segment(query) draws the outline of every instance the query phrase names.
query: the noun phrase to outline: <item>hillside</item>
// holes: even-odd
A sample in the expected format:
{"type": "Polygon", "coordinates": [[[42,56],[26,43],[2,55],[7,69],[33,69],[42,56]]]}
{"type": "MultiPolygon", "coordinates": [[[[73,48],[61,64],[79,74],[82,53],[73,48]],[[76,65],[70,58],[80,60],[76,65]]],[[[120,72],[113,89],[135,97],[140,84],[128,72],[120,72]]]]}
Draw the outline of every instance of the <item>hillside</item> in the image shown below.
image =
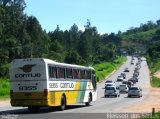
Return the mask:
{"type": "Polygon", "coordinates": [[[160,29],[160,26],[158,26],[158,27],[150,29],[147,31],[143,31],[130,34],[122,33],[124,34],[120,35],[121,38],[125,40],[143,40],[147,41],[152,39],[156,34],[156,31],[160,29]]]}

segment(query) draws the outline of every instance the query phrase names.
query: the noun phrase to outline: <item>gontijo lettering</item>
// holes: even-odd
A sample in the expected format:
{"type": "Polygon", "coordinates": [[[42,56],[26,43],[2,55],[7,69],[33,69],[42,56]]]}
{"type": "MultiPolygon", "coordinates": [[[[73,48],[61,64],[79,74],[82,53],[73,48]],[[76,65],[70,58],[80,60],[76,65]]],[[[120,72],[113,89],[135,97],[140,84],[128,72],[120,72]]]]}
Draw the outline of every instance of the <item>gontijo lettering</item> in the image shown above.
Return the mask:
{"type": "Polygon", "coordinates": [[[60,88],[74,88],[74,83],[61,83],[60,86],[60,88]]]}
{"type": "Polygon", "coordinates": [[[49,86],[51,88],[74,88],[74,83],[60,83],[58,86],[58,83],[50,83],[49,86]]]}
{"type": "Polygon", "coordinates": [[[28,73],[30,74],[15,74],[15,78],[22,78],[35,77],[41,77],[41,74],[40,73],[36,73],[34,74],[28,73]]]}

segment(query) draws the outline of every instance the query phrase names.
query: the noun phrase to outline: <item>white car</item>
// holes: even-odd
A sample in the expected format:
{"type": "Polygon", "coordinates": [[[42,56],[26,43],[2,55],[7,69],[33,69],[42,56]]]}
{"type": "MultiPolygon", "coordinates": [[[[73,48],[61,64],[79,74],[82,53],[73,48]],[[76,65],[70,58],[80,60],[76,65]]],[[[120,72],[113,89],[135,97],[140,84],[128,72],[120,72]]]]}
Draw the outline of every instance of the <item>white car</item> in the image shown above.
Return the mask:
{"type": "Polygon", "coordinates": [[[128,93],[128,89],[129,89],[127,85],[126,84],[122,84],[120,85],[119,86],[119,92],[121,93],[126,92],[124,93],[128,93]]]}
{"type": "Polygon", "coordinates": [[[109,87],[105,87],[104,97],[107,97],[112,96],[119,97],[120,96],[119,91],[116,90],[116,87],[112,86],[107,86],[109,87]]]}
{"type": "Polygon", "coordinates": [[[117,77],[117,81],[123,81],[124,77],[123,79],[123,75],[122,77],[121,75],[117,77]]]}
{"type": "Polygon", "coordinates": [[[116,87],[115,86],[115,83],[105,83],[105,87],[112,86],[116,87]]]}

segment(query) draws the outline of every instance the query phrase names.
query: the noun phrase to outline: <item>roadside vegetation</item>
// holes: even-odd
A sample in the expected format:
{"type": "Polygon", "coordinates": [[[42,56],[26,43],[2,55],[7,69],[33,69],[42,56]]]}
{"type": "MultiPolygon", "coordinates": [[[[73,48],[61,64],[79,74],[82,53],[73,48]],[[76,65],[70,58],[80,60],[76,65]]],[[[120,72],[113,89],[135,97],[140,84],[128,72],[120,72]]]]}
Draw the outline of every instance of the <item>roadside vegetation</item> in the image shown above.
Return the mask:
{"type": "Polygon", "coordinates": [[[151,82],[150,82],[152,87],[160,87],[160,78],[156,77],[155,74],[155,73],[160,71],[160,61],[157,59],[151,58],[153,59],[148,58],[148,62],[150,71],[151,78],[152,76],[151,82]]]}
{"type": "Polygon", "coordinates": [[[155,113],[154,115],[150,115],[140,118],[143,119],[159,119],[160,117],[160,112],[155,113]]]}
{"type": "Polygon", "coordinates": [[[151,86],[154,87],[160,87],[160,78],[158,78],[154,76],[153,75],[151,82],[151,86]]]}
{"type": "Polygon", "coordinates": [[[2,100],[8,98],[9,98],[10,92],[9,80],[5,78],[0,78],[0,100],[2,100]]]}
{"type": "Polygon", "coordinates": [[[93,65],[93,66],[95,69],[96,70],[97,82],[100,82],[105,79],[106,75],[107,76],[115,70],[126,61],[126,57],[120,57],[115,60],[111,62],[106,62],[98,64],[93,65]]]}

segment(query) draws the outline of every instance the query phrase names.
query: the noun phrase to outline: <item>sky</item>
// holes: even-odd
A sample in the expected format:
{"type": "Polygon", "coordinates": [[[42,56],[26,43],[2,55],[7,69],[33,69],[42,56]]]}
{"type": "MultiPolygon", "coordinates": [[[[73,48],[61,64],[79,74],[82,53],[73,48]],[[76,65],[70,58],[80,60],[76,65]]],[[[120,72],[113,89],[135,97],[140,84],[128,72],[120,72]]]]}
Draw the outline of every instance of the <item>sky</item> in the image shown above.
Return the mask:
{"type": "Polygon", "coordinates": [[[91,26],[93,26],[97,27],[98,32],[102,34],[103,33],[110,33],[112,32],[117,33],[120,29],[120,31],[124,32],[130,28],[133,27],[139,27],[141,23],[148,23],[146,22],[151,21],[155,22],[160,19],[160,0],[25,0],[26,4],[25,12],[28,16],[32,16],[31,15],[36,17],[40,23],[43,29],[44,29],[48,32],[49,31],[54,31],[59,24],[60,29],[64,31],[69,30],[74,23],[77,25],[80,30],[83,30],[87,22],[87,19],[89,19],[91,23],[91,26]]]}

